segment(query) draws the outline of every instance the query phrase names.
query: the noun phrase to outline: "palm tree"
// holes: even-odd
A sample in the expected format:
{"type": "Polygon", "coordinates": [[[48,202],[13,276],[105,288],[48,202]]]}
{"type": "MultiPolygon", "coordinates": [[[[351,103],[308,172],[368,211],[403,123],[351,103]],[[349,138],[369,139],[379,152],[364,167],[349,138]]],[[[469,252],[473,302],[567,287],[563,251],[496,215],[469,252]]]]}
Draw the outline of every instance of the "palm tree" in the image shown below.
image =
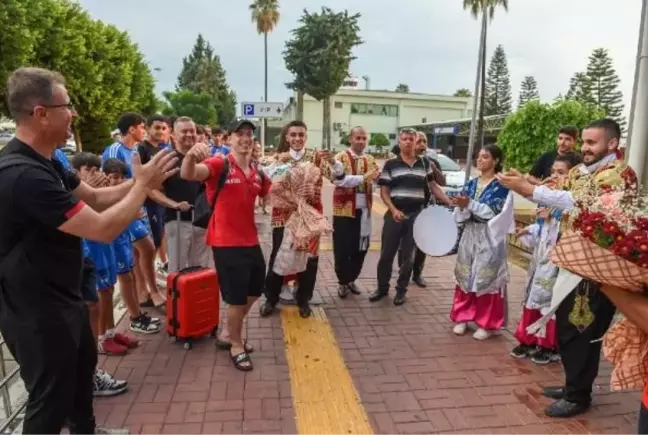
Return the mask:
{"type": "MultiPolygon", "coordinates": [[[[264,35],[264,100],[268,102],[268,33],[272,32],[278,23],[280,17],[278,0],[255,0],[250,6],[252,22],[256,24],[257,32],[264,35]]],[[[265,144],[265,137],[261,137],[262,150],[265,144]]],[[[265,127],[265,118],[262,123],[265,127]]],[[[265,136],[265,128],[264,129],[265,136]]]]}
{"type": "MultiPolygon", "coordinates": [[[[477,107],[477,99],[480,98],[479,109],[479,129],[478,136],[483,145],[483,131],[485,92],[486,72],[486,48],[488,21],[494,18],[495,11],[498,7],[502,7],[506,11],[508,11],[508,0],[463,0],[463,8],[469,10],[475,19],[482,18],[482,24],[479,54],[477,77],[475,89],[475,98],[473,106],[473,120],[471,127],[467,159],[467,164],[472,165],[475,137],[475,119],[477,107]]],[[[470,169],[466,173],[466,182],[470,175],[470,169]]]]}

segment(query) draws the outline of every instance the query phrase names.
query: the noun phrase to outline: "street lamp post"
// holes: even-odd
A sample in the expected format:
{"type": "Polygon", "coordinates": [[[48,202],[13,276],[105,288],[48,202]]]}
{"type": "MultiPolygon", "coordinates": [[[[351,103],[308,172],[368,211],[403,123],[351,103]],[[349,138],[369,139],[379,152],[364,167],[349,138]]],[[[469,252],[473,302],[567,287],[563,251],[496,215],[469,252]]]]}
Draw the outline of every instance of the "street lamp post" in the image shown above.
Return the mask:
{"type": "Polygon", "coordinates": [[[482,12],[482,21],[480,41],[478,56],[478,61],[476,77],[474,97],[471,123],[470,128],[468,148],[466,161],[467,161],[465,180],[466,185],[471,177],[475,138],[476,123],[478,110],[478,105],[480,98],[480,89],[483,54],[485,49],[486,29],[488,24],[487,19],[487,12],[485,8],[482,12]]]}
{"type": "Polygon", "coordinates": [[[633,90],[632,104],[630,114],[630,121],[629,132],[627,142],[628,163],[636,172],[640,181],[644,186],[648,185],[648,162],[646,161],[648,156],[646,152],[648,141],[648,0],[642,0],[642,8],[636,66],[635,79],[633,90]]]}

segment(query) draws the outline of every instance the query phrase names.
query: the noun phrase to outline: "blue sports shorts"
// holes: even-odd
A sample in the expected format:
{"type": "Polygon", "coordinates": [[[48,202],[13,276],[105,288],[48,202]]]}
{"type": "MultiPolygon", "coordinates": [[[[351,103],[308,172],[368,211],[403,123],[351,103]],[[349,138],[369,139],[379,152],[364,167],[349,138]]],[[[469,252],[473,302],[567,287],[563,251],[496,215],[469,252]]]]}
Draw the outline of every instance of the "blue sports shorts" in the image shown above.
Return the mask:
{"type": "Polygon", "coordinates": [[[130,241],[135,242],[141,239],[150,235],[150,230],[148,220],[145,216],[144,218],[137,219],[130,224],[127,229],[130,235],[130,241]]]}
{"type": "Polygon", "coordinates": [[[112,244],[116,261],[116,275],[125,274],[131,272],[134,266],[133,248],[131,240],[131,236],[129,230],[127,229],[114,240],[112,244]]]}
{"type": "Polygon", "coordinates": [[[94,263],[96,271],[96,290],[103,291],[113,288],[116,283],[116,259],[112,244],[107,244],[90,241],[86,241],[90,252],[90,258],[94,263]]]}
{"type": "Polygon", "coordinates": [[[165,208],[160,205],[156,204],[150,204],[146,206],[148,218],[148,222],[152,238],[156,249],[161,246],[164,232],[164,224],[165,208]]]}

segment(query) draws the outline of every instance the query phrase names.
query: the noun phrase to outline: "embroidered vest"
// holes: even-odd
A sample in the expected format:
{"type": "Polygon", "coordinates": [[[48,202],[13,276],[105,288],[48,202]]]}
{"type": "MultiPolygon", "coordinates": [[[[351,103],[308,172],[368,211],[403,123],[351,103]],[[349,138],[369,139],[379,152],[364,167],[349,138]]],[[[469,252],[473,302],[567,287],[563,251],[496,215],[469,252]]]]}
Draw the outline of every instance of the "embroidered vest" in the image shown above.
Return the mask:
{"type": "MultiPolygon", "coordinates": [[[[366,197],[366,203],[369,210],[371,210],[373,196],[372,185],[372,181],[364,181],[356,187],[335,187],[333,197],[333,215],[340,217],[355,217],[356,207],[356,193],[364,193],[366,197]]],[[[355,158],[351,152],[347,150],[348,151],[338,154],[337,159],[344,167],[344,173],[347,175],[365,175],[376,168],[372,157],[365,155],[355,158]]]]}

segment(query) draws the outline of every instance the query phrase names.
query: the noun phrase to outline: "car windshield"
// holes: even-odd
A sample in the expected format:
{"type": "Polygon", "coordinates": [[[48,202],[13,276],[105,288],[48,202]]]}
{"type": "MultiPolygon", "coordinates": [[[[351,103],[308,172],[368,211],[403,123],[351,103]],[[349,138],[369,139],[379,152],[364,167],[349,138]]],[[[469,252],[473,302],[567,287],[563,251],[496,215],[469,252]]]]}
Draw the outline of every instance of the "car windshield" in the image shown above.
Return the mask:
{"type": "Polygon", "coordinates": [[[461,171],[461,167],[454,161],[448,157],[442,154],[437,154],[437,160],[441,166],[441,170],[445,172],[456,172],[461,171]]]}

